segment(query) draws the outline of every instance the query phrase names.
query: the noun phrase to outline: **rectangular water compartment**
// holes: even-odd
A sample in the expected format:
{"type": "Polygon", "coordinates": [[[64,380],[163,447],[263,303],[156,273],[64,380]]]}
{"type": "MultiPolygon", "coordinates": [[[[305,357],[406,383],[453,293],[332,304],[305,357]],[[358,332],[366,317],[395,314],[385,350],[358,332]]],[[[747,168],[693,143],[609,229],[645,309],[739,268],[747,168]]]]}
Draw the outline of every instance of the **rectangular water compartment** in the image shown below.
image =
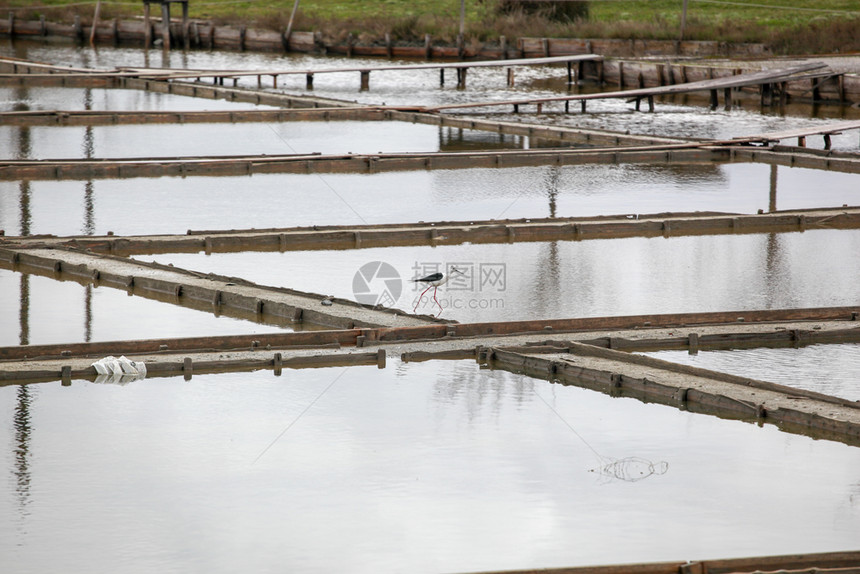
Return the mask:
{"type": "Polygon", "coordinates": [[[11,476],[0,485],[0,552],[12,570],[121,570],[127,572],[171,568],[232,572],[239,566],[256,570],[457,572],[664,561],[855,549],[860,517],[856,447],[779,432],[776,428],[716,418],[479,367],[469,361],[390,363],[383,371],[371,366],[255,372],[139,380],[121,386],[80,381],[0,387],[0,408],[11,422],[0,427],[0,460],[11,476]]]}

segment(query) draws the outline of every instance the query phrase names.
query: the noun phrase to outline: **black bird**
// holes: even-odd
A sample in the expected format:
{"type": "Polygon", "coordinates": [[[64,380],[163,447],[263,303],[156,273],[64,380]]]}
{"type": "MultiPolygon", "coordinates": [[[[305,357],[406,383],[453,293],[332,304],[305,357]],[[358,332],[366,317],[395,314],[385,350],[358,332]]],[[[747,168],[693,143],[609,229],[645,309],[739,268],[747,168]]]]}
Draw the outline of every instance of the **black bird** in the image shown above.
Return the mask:
{"type": "Polygon", "coordinates": [[[414,313],[423,296],[431,287],[434,288],[433,300],[440,308],[440,315],[443,309],[436,298],[436,291],[439,286],[443,285],[449,281],[453,274],[464,274],[464,272],[452,266],[448,274],[437,272],[418,279],[414,279],[411,281],[428,285],[418,298],[413,311],[414,313]]]}

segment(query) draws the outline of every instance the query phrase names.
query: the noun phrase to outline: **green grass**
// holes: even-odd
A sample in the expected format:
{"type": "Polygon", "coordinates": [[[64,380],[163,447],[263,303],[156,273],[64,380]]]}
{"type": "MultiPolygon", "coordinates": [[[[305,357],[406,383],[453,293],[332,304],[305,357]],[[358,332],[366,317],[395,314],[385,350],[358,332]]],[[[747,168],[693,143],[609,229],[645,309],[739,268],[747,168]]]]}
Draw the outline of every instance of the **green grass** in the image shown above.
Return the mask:
{"type": "MultiPolygon", "coordinates": [[[[685,39],[731,42],[761,42],[770,44],[782,52],[860,51],[860,0],[689,0],[685,34],[685,39]]],[[[527,36],[644,39],[679,39],[682,0],[590,0],[588,19],[559,22],[533,14],[502,14],[497,8],[499,0],[466,0],[466,34],[474,41],[492,40],[502,35],[512,38],[527,36]]],[[[438,41],[453,41],[459,30],[459,0],[302,0],[294,27],[299,30],[320,30],[329,39],[343,39],[350,32],[366,41],[381,38],[387,32],[399,41],[421,41],[428,32],[438,41]]],[[[239,23],[260,28],[285,29],[294,0],[189,0],[190,14],[193,18],[208,19],[220,24],[239,23]]],[[[6,0],[0,7],[0,16],[13,7],[21,18],[38,18],[42,13],[50,20],[66,20],[78,13],[86,22],[92,17],[95,1],[84,4],[74,0],[6,0]]],[[[141,16],[143,12],[142,1],[102,2],[102,18],[141,16]]],[[[174,5],[173,14],[180,10],[174,5]]]]}

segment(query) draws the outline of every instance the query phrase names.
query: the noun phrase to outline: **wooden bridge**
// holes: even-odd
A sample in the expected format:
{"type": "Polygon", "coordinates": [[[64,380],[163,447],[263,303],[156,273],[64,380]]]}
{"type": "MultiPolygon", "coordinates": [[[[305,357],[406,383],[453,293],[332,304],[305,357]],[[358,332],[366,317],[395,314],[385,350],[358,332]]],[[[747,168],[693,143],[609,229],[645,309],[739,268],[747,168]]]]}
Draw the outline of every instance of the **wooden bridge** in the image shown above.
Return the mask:
{"type": "MultiPolygon", "coordinates": [[[[717,107],[719,91],[723,91],[726,106],[730,108],[732,100],[732,91],[743,87],[782,85],[791,80],[811,77],[810,73],[823,70],[827,64],[815,62],[780,69],[763,71],[720,78],[663,86],[606,92],[578,94],[541,98],[524,98],[512,100],[487,102],[474,102],[426,107],[425,111],[436,112],[502,106],[513,107],[514,112],[519,112],[520,106],[535,105],[539,114],[544,104],[559,102],[565,102],[565,112],[569,111],[569,102],[580,101],[582,112],[586,112],[586,102],[590,100],[615,99],[623,99],[635,102],[638,111],[642,100],[647,100],[650,112],[654,110],[654,97],[698,92],[709,92],[712,106],[717,107]]],[[[786,94],[784,86],[780,94],[786,94]]]]}
{"type": "Polygon", "coordinates": [[[508,86],[513,84],[512,68],[518,66],[526,66],[566,64],[568,83],[583,75],[583,67],[586,62],[603,63],[603,57],[595,54],[576,55],[518,59],[421,63],[404,63],[376,66],[361,66],[330,68],[263,70],[196,70],[120,68],[120,72],[146,79],[175,80],[200,80],[204,78],[212,78],[214,82],[223,85],[225,79],[237,80],[242,77],[257,77],[258,87],[262,87],[262,77],[271,75],[274,89],[279,76],[302,75],[306,76],[306,88],[312,89],[315,75],[337,73],[360,73],[360,90],[369,90],[369,79],[371,72],[384,72],[422,70],[440,70],[440,85],[445,85],[445,71],[451,69],[456,71],[458,88],[465,88],[467,71],[472,68],[508,68],[508,86]],[[574,71],[574,63],[578,67],[574,71]]]}

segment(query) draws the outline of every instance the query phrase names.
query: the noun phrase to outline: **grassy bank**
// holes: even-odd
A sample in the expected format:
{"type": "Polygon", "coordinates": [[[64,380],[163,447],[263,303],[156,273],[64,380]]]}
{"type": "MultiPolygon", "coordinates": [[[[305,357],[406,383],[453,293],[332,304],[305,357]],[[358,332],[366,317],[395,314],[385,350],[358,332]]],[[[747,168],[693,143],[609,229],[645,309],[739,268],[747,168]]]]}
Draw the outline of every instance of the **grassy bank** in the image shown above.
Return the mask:
{"type": "MultiPolygon", "coordinates": [[[[729,42],[756,42],[769,44],[779,53],[814,53],[860,51],[860,0],[689,0],[684,39],[729,42]]],[[[499,0],[466,0],[466,37],[477,42],[492,41],[502,35],[512,38],[525,36],[635,39],[679,39],[682,0],[592,0],[587,3],[589,16],[572,20],[551,18],[544,13],[503,12],[499,10],[499,0]]],[[[319,30],[330,40],[343,40],[350,32],[364,42],[375,42],[388,33],[398,42],[423,41],[424,34],[431,34],[435,40],[453,42],[459,31],[459,0],[313,0],[300,3],[294,30],[319,30]]],[[[286,28],[294,0],[190,0],[190,15],[194,18],[279,30],[286,28]]],[[[38,19],[43,14],[50,20],[70,19],[75,13],[88,22],[94,13],[95,0],[8,0],[0,6],[0,15],[13,8],[19,17],[38,19]]],[[[143,14],[142,1],[102,1],[101,16],[107,19],[137,17],[143,14]]],[[[177,4],[172,12],[180,12],[177,4]]]]}

